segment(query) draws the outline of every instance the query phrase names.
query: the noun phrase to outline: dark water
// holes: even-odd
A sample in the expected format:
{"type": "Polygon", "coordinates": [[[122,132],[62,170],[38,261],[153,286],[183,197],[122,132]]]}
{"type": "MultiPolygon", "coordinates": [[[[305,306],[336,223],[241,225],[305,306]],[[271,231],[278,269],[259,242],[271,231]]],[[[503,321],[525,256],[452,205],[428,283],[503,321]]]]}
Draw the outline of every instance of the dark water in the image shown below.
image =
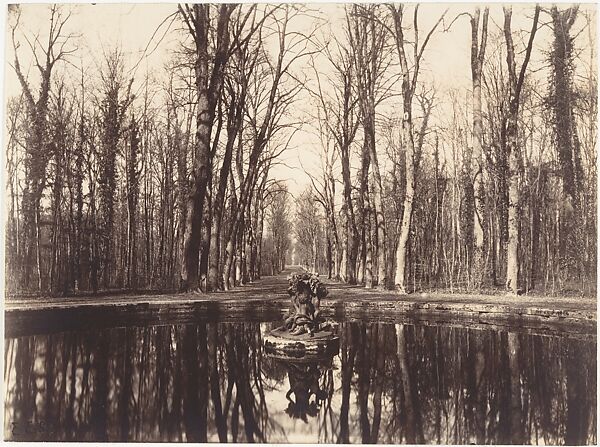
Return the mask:
{"type": "Polygon", "coordinates": [[[477,443],[596,444],[596,342],[594,337],[546,336],[441,326],[371,323],[340,323],[341,346],[338,356],[315,363],[297,363],[277,361],[261,351],[261,334],[274,323],[205,323],[201,324],[120,328],[8,338],[5,344],[5,438],[15,440],[290,442],[436,443],[453,444],[477,443]]]}

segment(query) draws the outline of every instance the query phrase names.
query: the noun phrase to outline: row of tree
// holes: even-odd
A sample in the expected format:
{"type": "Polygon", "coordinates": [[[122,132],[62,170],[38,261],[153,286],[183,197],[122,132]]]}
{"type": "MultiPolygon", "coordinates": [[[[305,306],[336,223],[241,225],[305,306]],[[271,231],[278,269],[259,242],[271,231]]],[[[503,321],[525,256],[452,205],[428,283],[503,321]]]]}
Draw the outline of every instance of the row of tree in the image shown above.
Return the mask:
{"type": "Polygon", "coordinates": [[[287,245],[279,219],[290,214],[285,184],[271,179],[270,172],[280,154],[287,148],[294,124],[289,111],[302,84],[292,70],[308,52],[309,35],[289,31],[306,14],[302,6],[214,5],[183,5],[163,24],[180,42],[175,54],[164,66],[142,76],[121,49],[106,50],[97,66],[75,66],[77,36],[67,33],[71,13],[61,6],[50,6],[48,41],[23,29],[20,7],[11,7],[10,14],[15,71],[22,89],[20,96],[11,98],[8,107],[8,136],[7,155],[9,206],[6,240],[8,289],[12,291],[67,293],[90,290],[153,288],[191,290],[227,289],[284,268],[287,245]],[[32,60],[31,69],[40,73],[38,78],[19,62],[24,56],[32,60]]]}
{"type": "Polygon", "coordinates": [[[13,65],[21,87],[20,95],[9,100],[7,118],[8,219],[6,236],[8,289],[63,293],[114,288],[225,289],[283,269],[291,242],[291,201],[285,183],[274,178],[273,171],[305,120],[296,102],[303,95],[313,99],[309,116],[320,137],[321,175],[310,172],[311,190],[296,198],[294,260],[344,281],[406,292],[420,288],[478,289],[487,284],[505,284],[509,291],[595,287],[596,245],[596,114],[595,30],[592,14],[577,8],[533,8],[526,34],[513,29],[511,7],[502,8],[503,26],[489,27],[489,9],[460,13],[452,20],[447,12],[438,15],[423,33],[419,5],[348,5],[340,8],[343,33],[322,32],[318,13],[300,5],[228,5],[181,5],[162,25],[180,42],[170,61],[143,76],[120,49],[106,50],[97,66],[74,66],[77,37],[66,32],[70,16],[63,7],[50,6],[48,39],[23,31],[19,7],[10,7],[13,65]],[[440,34],[462,23],[469,18],[471,88],[438,93],[425,61],[440,34]],[[546,52],[535,40],[548,24],[550,48],[546,52]],[[31,60],[31,69],[21,65],[21,56],[31,60]],[[540,67],[531,66],[532,57],[544,60],[540,67]]]}
{"type": "MultiPolygon", "coordinates": [[[[348,5],[345,9],[344,34],[337,31],[320,44],[319,51],[334,75],[326,75],[314,67],[314,81],[307,86],[314,99],[314,122],[322,141],[321,174],[312,175],[312,186],[307,193],[320,206],[321,224],[310,241],[299,240],[307,253],[319,246],[310,265],[318,269],[317,256],[324,260],[330,276],[371,287],[394,288],[403,293],[429,287],[446,287],[452,290],[478,290],[485,286],[504,284],[511,294],[538,289],[556,291],[572,288],[588,291],[596,289],[596,147],[597,79],[595,68],[595,33],[593,16],[575,6],[567,9],[534,7],[528,14],[528,32],[513,29],[513,8],[504,6],[501,26],[491,29],[489,8],[476,8],[452,18],[444,11],[424,33],[420,29],[419,5],[348,5]],[[422,74],[426,54],[439,35],[469,19],[471,89],[438,93],[435,80],[422,74]],[[550,29],[548,51],[533,43],[544,25],[550,29]],[[532,56],[544,60],[532,68],[532,56]]],[[[299,219],[296,233],[306,233],[306,223],[299,219]]]]}

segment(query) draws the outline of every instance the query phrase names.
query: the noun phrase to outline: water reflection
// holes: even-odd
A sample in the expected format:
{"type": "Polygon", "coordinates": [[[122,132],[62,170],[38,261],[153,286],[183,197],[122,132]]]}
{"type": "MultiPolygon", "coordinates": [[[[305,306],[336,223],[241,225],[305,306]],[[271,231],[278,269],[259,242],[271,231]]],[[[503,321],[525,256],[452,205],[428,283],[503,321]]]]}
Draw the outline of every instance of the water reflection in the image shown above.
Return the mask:
{"type": "MultiPolygon", "coordinates": [[[[262,355],[260,323],[205,323],[194,325],[135,327],[12,338],[5,342],[5,438],[14,440],[131,441],[394,443],[596,444],[596,342],[587,340],[437,326],[371,323],[340,323],[340,353],[329,361],[312,363],[288,362],[262,355]]],[[[262,323],[262,332],[271,324],[262,323]]]]}

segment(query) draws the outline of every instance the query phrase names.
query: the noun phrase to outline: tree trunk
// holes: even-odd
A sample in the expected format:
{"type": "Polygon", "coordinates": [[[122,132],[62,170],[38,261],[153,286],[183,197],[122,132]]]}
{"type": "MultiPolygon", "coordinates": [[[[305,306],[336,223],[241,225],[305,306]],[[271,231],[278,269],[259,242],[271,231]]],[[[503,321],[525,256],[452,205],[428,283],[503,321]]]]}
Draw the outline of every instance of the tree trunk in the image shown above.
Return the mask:
{"type": "Polygon", "coordinates": [[[328,273],[327,279],[332,279],[333,265],[332,249],[332,245],[330,235],[328,230],[326,237],[326,255],[327,271],[327,275],[328,273]]]}
{"type": "Polygon", "coordinates": [[[350,230],[347,222],[344,222],[343,235],[342,251],[341,255],[340,272],[340,277],[341,281],[348,283],[349,281],[349,261],[348,257],[349,243],[349,236],[350,230]]]}
{"type": "Polygon", "coordinates": [[[405,150],[406,184],[406,188],[404,200],[403,213],[399,239],[396,255],[395,289],[402,294],[407,294],[406,281],[406,254],[408,241],[411,229],[411,225],[415,186],[414,163],[414,144],[412,130],[412,122],[410,113],[410,109],[404,111],[402,126],[402,133],[405,150]]]}
{"type": "Polygon", "coordinates": [[[385,218],[383,207],[383,188],[377,156],[375,148],[374,134],[370,144],[371,148],[371,157],[373,169],[374,180],[373,202],[374,214],[374,222],[376,226],[377,246],[377,266],[378,270],[377,277],[377,284],[379,289],[387,289],[387,255],[386,251],[387,241],[387,234],[385,218]]]}
{"type": "Polygon", "coordinates": [[[52,6],[52,12],[50,24],[50,35],[47,48],[42,48],[47,57],[44,66],[37,64],[41,77],[39,93],[37,101],[33,97],[30,86],[21,70],[17,49],[18,45],[15,41],[14,30],[12,35],[15,54],[14,67],[26,100],[28,111],[28,118],[31,128],[27,129],[25,165],[26,175],[22,202],[23,212],[23,235],[25,247],[24,272],[23,283],[29,286],[32,282],[33,266],[37,267],[36,276],[37,290],[42,291],[41,257],[40,248],[40,204],[46,178],[46,171],[51,153],[48,147],[47,126],[48,105],[50,94],[50,84],[52,71],[55,64],[63,56],[62,51],[55,57],[54,53],[56,41],[61,37],[60,32],[67,19],[58,22],[57,6],[52,6]]]}
{"type": "Polygon", "coordinates": [[[224,70],[229,56],[229,17],[236,5],[220,5],[217,29],[217,48],[215,48],[214,63],[211,73],[209,66],[208,31],[210,23],[210,5],[204,5],[194,4],[193,12],[185,13],[180,5],[180,10],[190,27],[190,31],[195,38],[195,81],[197,101],[196,124],[196,141],[191,178],[191,183],[186,205],[187,211],[184,239],[183,257],[181,277],[181,290],[190,290],[198,288],[199,262],[199,253],[201,241],[201,231],[204,205],[211,167],[211,133],[218,97],[220,93],[224,70]],[[194,28],[190,26],[194,21],[194,28]]]}
{"type": "MultiPolygon", "coordinates": [[[[412,225],[411,226],[415,188],[416,170],[424,136],[424,132],[427,124],[427,119],[430,109],[425,112],[425,117],[422,124],[419,142],[419,154],[415,154],[415,146],[413,133],[412,112],[412,101],[415,90],[419,72],[420,61],[427,44],[431,36],[442,21],[446,13],[444,12],[427,34],[419,50],[415,41],[414,46],[415,61],[413,61],[412,76],[409,67],[405,47],[404,31],[402,22],[404,13],[403,6],[398,7],[389,5],[394,24],[395,38],[395,44],[399,59],[402,77],[403,108],[402,129],[402,143],[405,150],[406,187],[403,214],[396,257],[395,289],[402,294],[407,293],[406,286],[406,267],[407,247],[412,225]]],[[[418,39],[418,31],[416,27],[418,19],[418,9],[414,9],[414,16],[415,31],[418,39]]]]}
{"type": "Polygon", "coordinates": [[[520,168],[519,164],[520,150],[518,142],[518,119],[520,95],[526,70],[531,53],[533,42],[537,29],[540,7],[536,6],[535,13],[524,60],[517,79],[511,27],[512,8],[504,6],[504,34],[507,50],[507,62],[509,74],[510,95],[508,116],[506,127],[506,149],[509,158],[508,175],[509,179],[508,210],[508,235],[506,287],[509,293],[515,294],[519,293],[519,255],[518,251],[519,237],[519,217],[520,195],[519,188],[520,168]]]}
{"type": "Polygon", "coordinates": [[[369,219],[369,195],[368,184],[370,161],[370,151],[365,141],[362,148],[360,177],[359,208],[360,208],[362,223],[361,246],[361,272],[359,273],[364,281],[366,288],[372,288],[373,282],[371,260],[371,250],[368,244],[370,230],[369,219]]]}
{"type": "MultiPolygon", "coordinates": [[[[369,289],[373,288],[375,279],[373,273],[373,248],[374,244],[373,237],[373,221],[374,213],[370,200],[366,202],[365,215],[365,236],[364,240],[365,248],[365,262],[364,267],[365,271],[364,276],[365,284],[365,288],[369,289]]],[[[369,199],[369,197],[368,192],[366,198],[369,199]]]]}
{"type": "Polygon", "coordinates": [[[137,170],[138,151],[139,143],[137,132],[137,123],[132,119],[130,142],[130,150],[128,164],[128,193],[127,198],[128,220],[128,276],[128,287],[134,290],[137,288],[138,281],[137,276],[137,207],[139,191],[139,174],[137,170]]]}
{"type": "MultiPolygon", "coordinates": [[[[212,206],[213,206],[211,198],[209,194],[207,194],[202,219],[201,239],[200,250],[199,273],[199,285],[201,289],[206,292],[208,287],[207,283],[208,279],[209,257],[211,239],[212,221],[212,206]]],[[[207,187],[210,191],[212,182],[212,175],[209,175],[209,178],[207,187]]]]}
{"type": "Polygon", "coordinates": [[[481,92],[482,71],[487,39],[487,29],[489,8],[485,7],[484,11],[482,27],[481,43],[478,42],[479,16],[479,8],[476,8],[475,14],[471,21],[472,36],[471,47],[471,64],[473,95],[473,158],[475,162],[475,173],[473,181],[473,225],[474,257],[472,265],[472,278],[475,288],[479,289],[484,279],[485,271],[484,240],[483,221],[484,211],[483,168],[482,144],[483,139],[481,92]]]}
{"type": "Polygon", "coordinates": [[[342,173],[344,188],[344,206],[346,218],[346,227],[344,241],[345,246],[344,249],[346,255],[345,272],[346,282],[353,284],[357,284],[356,266],[358,254],[359,237],[351,194],[351,187],[349,153],[349,148],[344,146],[341,150],[342,173]]]}
{"type": "Polygon", "coordinates": [[[509,153],[509,170],[508,174],[509,180],[508,229],[507,262],[506,287],[508,291],[517,294],[519,290],[519,254],[518,252],[520,227],[519,222],[520,218],[519,214],[520,199],[519,182],[520,172],[518,156],[519,149],[517,139],[517,123],[516,116],[509,118],[507,129],[507,150],[509,153]]]}
{"type": "Polygon", "coordinates": [[[186,205],[186,221],[184,233],[184,256],[181,275],[181,290],[185,291],[199,288],[198,278],[199,272],[199,253],[201,241],[201,229],[203,210],[209,173],[210,134],[215,112],[209,109],[208,92],[201,84],[207,75],[208,67],[202,68],[202,59],[198,56],[196,67],[198,104],[195,154],[192,173],[192,179],[186,205]]]}

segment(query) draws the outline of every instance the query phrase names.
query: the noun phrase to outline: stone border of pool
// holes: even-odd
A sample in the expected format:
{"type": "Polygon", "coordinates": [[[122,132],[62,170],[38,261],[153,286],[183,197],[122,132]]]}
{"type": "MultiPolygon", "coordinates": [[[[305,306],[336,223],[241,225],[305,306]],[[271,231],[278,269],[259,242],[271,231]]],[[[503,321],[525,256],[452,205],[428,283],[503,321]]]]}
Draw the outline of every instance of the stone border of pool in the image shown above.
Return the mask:
{"type": "MultiPolygon", "coordinates": [[[[287,276],[289,269],[276,276],[267,277],[248,285],[236,288],[232,291],[205,294],[119,295],[56,298],[47,296],[34,299],[10,299],[4,302],[5,318],[5,335],[65,330],[89,327],[106,327],[135,324],[163,324],[222,319],[238,321],[269,319],[277,320],[289,306],[289,298],[285,293],[287,286],[287,276]]],[[[417,322],[429,324],[457,324],[461,326],[480,327],[498,326],[513,330],[521,329],[551,332],[574,332],[591,335],[596,335],[597,313],[597,298],[488,295],[417,293],[402,296],[391,292],[326,281],[330,294],[321,304],[325,315],[338,318],[402,322],[417,322]]]]}
{"type": "MultiPolygon", "coordinates": [[[[289,307],[289,299],[281,294],[271,294],[264,298],[224,298],[222,294],[210,295],[181,295],[126,297],[127,301],[104,303],[49,303],[34,306],[5,304],[5,336],[11,336],[82,329],[89,327],[112,327],[149,324],[166,324],[216,320],[243,321],[277,320],[289,307]]],[[[533,331],[537,333],[555,333],[568,332],[592,336],[596,334],[596,311],[568,309],[564,302],[556,309],[544,306],[469,302],[464,295],[458,303],[454,296],[399,296],[392,299],[381,297],[381,292],[366,292],[362,289],[347,290],[336,297],[334,287],[331,297],[322,301],[323,314],[327,316],[352,320],[364,319],[393,322],[417,322],[429,324],[454,324],[464,327],[484,328],[492,326],[515,330],[533,331]],[[357,292],[362,294],[360,298],[353,296],[357,292]]]]}
{"type": "MultiPolygon", "coordinates": [[[[344,312],[362,312],[382,314],[390,313],[400,313],[416,315],[430,315],[434,314],[447,315],[455,314],[472,317],[476,316],[481,320],[490,320],[506,322],[513,322],[520,319],[529,319],[539,321],[561,323],[568,323],[587,326],[596,326],[596,310],[577,310],[561,308],[554,309],[535,305],[535,303],[525,305],[520,303],[508,304],[477,302],[471,302],[464,300],[455,302],[452,295],[437,296],[432,299],[428,296],[424,296],[417,301],[409,296],[400,297],[396,300],[384,299],[369,300],[365,299],[353,299],[343,302],[344,312]]],[[[324,304],[336,307],[336,302],[324,304]]],[[[507,297],[505,301],[509,302],[511,298],[507,297]]]]}

